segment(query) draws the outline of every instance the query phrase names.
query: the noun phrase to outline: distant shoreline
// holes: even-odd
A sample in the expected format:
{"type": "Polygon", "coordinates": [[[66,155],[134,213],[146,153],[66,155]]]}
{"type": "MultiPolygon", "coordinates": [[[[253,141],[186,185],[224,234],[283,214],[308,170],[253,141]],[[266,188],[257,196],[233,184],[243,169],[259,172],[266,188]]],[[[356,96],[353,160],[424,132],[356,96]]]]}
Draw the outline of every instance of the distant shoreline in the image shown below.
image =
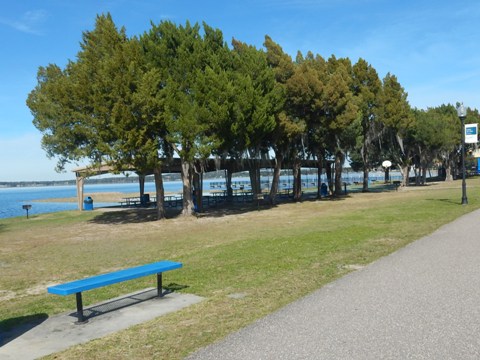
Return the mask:
{"type": "MultiPolygon", "coordinates": [[[[36,187],[61,186],[76,186],[76,180],[66,180],[64,181],[22,181],[4,182],[0,182],[0,188],[13,188],[36,187]]],[[[123,178],[117,178],[95,179],[87,179],[84,183],[88,185],[109,184],[124,184],[137,183],[139,182],[138,177],[127,177],[123,178]]],[[[146,179],[146,183],[154,181],[150,181],[146,179]]],[[[172,181],[172,179],[165,180],[163,181],[172,181]]],[[[174,181],[178,179],[174,179],[174,181]]]]}
{"type": "MultiPolygon", "coordinates": [[[[33,181],[0,181],[0,188],[12,188],[35,187],[60,186],[76,186],[76,179],[71,180],[33,181]]],[[[86,185],[113,184],[122,184],[139,183],[139,178],[136,174],[132,176],[100,178],[87,178],[85,182],[86,185]]],[[[181,181],[181,178],[180,174],[163,174],[163,182],[176,181],[181,181]]],[[[224,177],[223,172],[219,173],[215,172],[206,177],[205,175],[204,179],[223,179],[224,177]]],[[[154,179],[153,175],[145,177],[145,183],[153,183],[154,179]]]]}

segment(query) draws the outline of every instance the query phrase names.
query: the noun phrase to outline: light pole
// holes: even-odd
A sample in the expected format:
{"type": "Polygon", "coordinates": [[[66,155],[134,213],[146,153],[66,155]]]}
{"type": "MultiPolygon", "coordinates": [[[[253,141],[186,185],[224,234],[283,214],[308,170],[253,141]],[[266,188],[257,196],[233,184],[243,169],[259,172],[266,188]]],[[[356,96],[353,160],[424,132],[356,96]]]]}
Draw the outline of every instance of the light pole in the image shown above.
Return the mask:
{"type": "Polygon", "coordinates": [[[458,117],[460,118],[461,122],[461,132],[462,130],[461,137],[462,145],[461,150],[462,154],[462,205],[464,205],[468,204],[468,201],[466,193],[466,182],[465,177],[466,179],[465,160],[465,126],[464,122],[466,117],[466,110],[462,102],[458,107],[457,110],[458,117]]]}

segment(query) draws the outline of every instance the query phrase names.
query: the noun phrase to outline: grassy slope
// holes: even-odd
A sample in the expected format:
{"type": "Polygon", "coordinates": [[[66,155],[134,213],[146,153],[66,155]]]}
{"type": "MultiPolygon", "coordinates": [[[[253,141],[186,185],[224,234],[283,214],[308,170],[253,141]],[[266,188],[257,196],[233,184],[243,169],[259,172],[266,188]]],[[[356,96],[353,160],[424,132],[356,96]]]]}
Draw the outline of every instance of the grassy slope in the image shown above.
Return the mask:
{"type": "MultiPolygon", "coordinates": [[[[84,213],[70,212],[38,216],[28,221],[21,218],[0,221],[0,326],[7,327],[20,320],[60,313],[74,308],[74,299],[45,294],[45,287],[49,284],[76,279],[80,277],[165,259],[182,261],[185,268],[166,274],[165,281],[189,286],[184,290],[207,298],[202,303],[104,338],[72,348],[56,357],[65,359],[102,358],[181,358],[192,351],[226,335],[341,276],[353,266],[366,264],[397,249],[465,213],[480,207],[478,192],[480,178],[468,181],[469,206],[460,206],[460,183],[434,185],[402,191],[385,193],[354,194],[336,201],[325,200],[281,205],[275,208],[256,211],[255,207],[236,215],[212,216],[196,219],[175,219],[159,222],[144,222],[128,219],[122,214],[91,212],[84,213]],[[246,294],[239,299],[227,296],[236,293],[246,294]]],[[[85,305],[154,285],[150,277],[89,292],[84,295],[85,305]]]]}

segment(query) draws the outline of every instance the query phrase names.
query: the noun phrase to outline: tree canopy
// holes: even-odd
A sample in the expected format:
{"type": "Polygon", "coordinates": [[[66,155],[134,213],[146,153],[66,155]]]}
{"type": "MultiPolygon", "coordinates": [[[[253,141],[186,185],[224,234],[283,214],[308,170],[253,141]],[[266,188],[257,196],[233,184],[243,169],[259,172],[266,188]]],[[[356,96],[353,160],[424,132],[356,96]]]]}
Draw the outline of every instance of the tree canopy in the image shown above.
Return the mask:
{"type": "MultiPolygon", "coordinates": [[[[276,196],[281,167],[289,166],[294,169],[294,191],[296,200],[301,196],[300,159],[316,159],[319,173],[326,169],[331,192],[338,195],[342,189],[342,171],[345,159],[349,159],[353,168],[364,171],[363,191],[368,191],[368,173],[387,159],[402,171],[404,185],[408,185],[409,170],[412,166],[418,172],[417,183],[424,183],[427,168],[434,165],[445,168],[449,180],[459,157],[460,123],[453,105],[445,104],[424,110],[412,109],[408,101],[408,95],[394,74],[389,73],[381,80],[376,70],[363,58],[352,65],[351,59],[331,56],[326,60],[320,55],[298,53],[295,60],[267,35],[263,50],[233,38],[230,46],[224,41],[222,32],[204,23],[179,25],[169,21],[152,24],[150,30],[138,36],[128,37],[125,29],[116,27],[110,14],[97,16],[94,30],[83,32],[79,53],[62,68],[54,64],[39,67],[36,86],[28,96],[27,103],[34,117],[33,123],[43,134],[42,145],[48,156],[58,158],[57,169],[62,170],[67,163],[88,159],[92,164],[110,163],[119,171],[133,167],[141,175],[155,173],[159,220],[164,217],[162,167],[175,156],[182,161],[183,199],[183,214],[190,215],[194,210],[192,190],[198,190],[198,176],[203,172],[202,161],[212,156],[249,163],[252,190],[260,192],[259,159],[273,157],[276,165],[270,195],[272,203],[276,196]],[[333,175],[330,165],[335,164],[333,175]]],[[[479,121],[477,109],[469,109],[467,121],[479,121]]]]}

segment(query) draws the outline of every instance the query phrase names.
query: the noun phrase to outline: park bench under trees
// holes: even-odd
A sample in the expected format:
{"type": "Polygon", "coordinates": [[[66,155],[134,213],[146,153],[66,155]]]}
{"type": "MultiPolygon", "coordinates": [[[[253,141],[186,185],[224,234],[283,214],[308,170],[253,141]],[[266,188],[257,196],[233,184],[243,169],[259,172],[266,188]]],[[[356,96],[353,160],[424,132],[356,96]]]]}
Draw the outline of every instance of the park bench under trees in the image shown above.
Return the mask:
{"type": "Polygon", "coordinates": [[[157,274],[157,297],[161,297],[165,295],[162,289],[162,273],[168,271],[181,268],[183,263],[165,260],[162,261],[121,270],[103,274],[53,286],[47,288],[48,293],[64,296],[76,294],[77,312],[78,323],[83,323],[87,321],[84,315],[83,311],[82,292],[88,290],[98,288],[109,285],[150,275],[157,274]]]}

